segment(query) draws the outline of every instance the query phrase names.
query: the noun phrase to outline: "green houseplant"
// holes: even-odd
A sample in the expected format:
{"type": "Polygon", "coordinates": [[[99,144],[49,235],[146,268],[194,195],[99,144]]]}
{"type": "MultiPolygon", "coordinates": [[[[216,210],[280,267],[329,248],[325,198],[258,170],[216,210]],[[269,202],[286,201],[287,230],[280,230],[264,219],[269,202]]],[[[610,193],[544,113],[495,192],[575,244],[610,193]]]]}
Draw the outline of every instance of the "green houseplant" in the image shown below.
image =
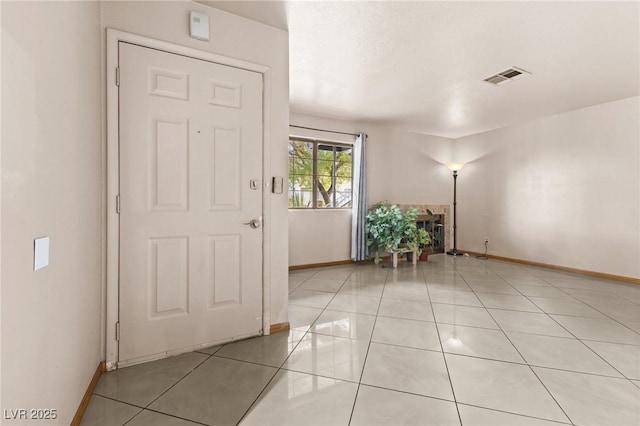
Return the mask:
{"type": "Polygon", "coordinates": [[[375,258],[374,260],[376,264],[381,261],[380,252],[398,252],[416,250],[416,255],[421,255],[422,247],[430,245],[430,237],[426,230],[417,227],[416,220],[418,213],[418,209],[413,208],[404,212],[395,204],[391,205],[384,201],[373,206],[369,211],[366,217],[367,245],[371,251],[375,253],[375,258]]]}
{"type": "Polygon", "coordinates": [[[434,245],[439,245],[441,240],[441,233],[437,232],[436,228],[438,225],[438,218],[430,209],[426,209],[427,220],[424,221],[424,223],[430,238],[429,243],[422,246],[422,254],[425,256],[420,255],[420,260],[428,260],[428,254],[433,253],[434,245]]]}

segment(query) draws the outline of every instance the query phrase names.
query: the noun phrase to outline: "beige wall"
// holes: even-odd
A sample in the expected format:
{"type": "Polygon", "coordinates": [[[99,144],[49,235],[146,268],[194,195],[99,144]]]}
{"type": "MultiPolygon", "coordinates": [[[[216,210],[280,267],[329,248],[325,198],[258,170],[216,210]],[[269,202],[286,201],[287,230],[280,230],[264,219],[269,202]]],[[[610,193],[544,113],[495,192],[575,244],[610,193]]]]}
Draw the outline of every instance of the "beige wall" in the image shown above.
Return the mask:
{"type": "MultiPolygon", "coordinates": [[[[2,219],[2,186],[0,183],[0,410],[5,406],[2,403],[2,385],[3,381],[2,370],[2,332],[1,328],[2,314],[2,260],[1,262],[2,254],[2,225],[1,227],[2,219]]],[[[3,31],[0,27],[0,100],[2,98],[2,35],[3,31]]],[[[2,131],[1,133],[2,125],[2,102],[0,101],[0,176],[2,173],[2,154],[2,131]]],[[[0,2],[0,26],[2,25],[2,18],[3,2],[0,2]]]]}
{"type": "MultiPolygon", "coordinates": [[[[352,133],[363,131],[367,132],[368,203],[371,205],[383,200],[401,204],[447,204],[451,202],[453,182],[449,171],[441,164],[452,159],[453,141],[450,139],[380,127],[367,123],[360,123],[327,118],[298,113],[290,113],[290,122],[294,125],[352,133]]],[[[350,211],[298,210],[289,210],[289,265],[302,265],[346,260],[350,259],[351,215],[350,211]]],[[[331,139],[344,136],[335,136],[330,133],[324,133],[317,136],[331,139]]],[[[296,133],[296,129],[292,128],[289,133],[296,133]]]]}
{"type": "MultiPolygon", "coordinates": [[[[63,3],[3,2],[2,7],[2,259],[2,409],[33,408],[58,409],[58,419],[49,424],[69,424],[96,368],[103,357],[100,351],[101,325],[101,134],[99,5],[92,2],[75,2],[63,3]],[[50,266],[33,272],[33,239],[45,235],[51,238],[50,266]]],[[[23,420],[5,424],[26,424],[23,420]]],[[[45,420],[32,424],[48,424],[45,420]]]]}
{"type": "Polygon", "coordinates": [[[332,211],[295,209],[289,211],[289,265],[294,266],[349,260],[351,256],[351,210],[336,210],[332,211]]]}
{"type": "MultiPolygon", "coordinates": [[[[451,173],[439,163],[455,160],[468,162],[458,177],[458,248],[483,252],[485,236],[490,238],[489,253],[514,258],[636,278],[640,275],[640,98],[634,97],[539,119],[528,123],[453,140],[381,128],[375,126],[291,113],[292,124],[342,131],[366,131],[369,135],[369,205],[384,199],[397,203],[451,204],[453,185],[451,173]]],[[[290,266],[348,259],[350,240],[349,230],[350,215],[333,212],[290,211],[290,266]],[[329,230],[319,239],[319,229],[329,230]]]]}
{"type": "MultiPolygon", "coordinates": [[[[265,160],[267,175],[287,177],[286,147],[288,118],[288,35],[284,32],[191,2],[43,2],[2,2],[2,83],[2,186],[1,190],[2,302],[2,409],[31,408],[56,408],[59,416],[52,424],[69,424],[99,362],[104,359],[104,211],[103,202],[105,171],[104,98],[105,28],[109,27],[264,65],[270,66],[271,91],[264,95],[270,102],[270,114],[264,124],[269,136],[270,149],[265,160]],[[196,10],[209,14],[212,24],[212,42],[204,43],[188,38],[188,10],[196,10]],[[45,235],[51,237],[51,259],[49,267],[33,272],[33,239],[45,235]]],[[[284,195],[270,195],[265,205],[265,262],[269,266],[271,323],[287,321],[287,201],[284,195]]]]}
{"type": "MultiPolygon", "coordinates": [[[[288,34],[280,30],[193,2],[114,2],[110,1],[101,3],[101,23],[104,35],[107,27],[209,52],[268,66],[271,78],[271,91],[265,95],[270,101],[270,113],[264,124],[269,136],[268,147],[265,153],[266,159],[265,175],[286,177],[288,172],[287,165],[287,133],[289,116],[288,105],[288,34]],[[211,40],[206,43],[189,37],[189,23],[188,14],[192,9],[209,15],[211,26],[211,40]]],[[[287,199],[286,194],[271,194],[264,205],[265,219],[264,233],[265,237],[264,258],[266,267],[264,279],[270,283],[270,324],[287,322],[288,288],[288,244],[287,199]]]]}
{"type": "Polygon", "coordinates": [[[454,150],[458,159],[469,163],[459,172],[458,248],[482,252],[484,236],[490,236],[489,253],[504,256],[630,277],[640,278],[640,98],[634,97],[547,117],[524,124],[462,138],[456,141],[454,150]]]}

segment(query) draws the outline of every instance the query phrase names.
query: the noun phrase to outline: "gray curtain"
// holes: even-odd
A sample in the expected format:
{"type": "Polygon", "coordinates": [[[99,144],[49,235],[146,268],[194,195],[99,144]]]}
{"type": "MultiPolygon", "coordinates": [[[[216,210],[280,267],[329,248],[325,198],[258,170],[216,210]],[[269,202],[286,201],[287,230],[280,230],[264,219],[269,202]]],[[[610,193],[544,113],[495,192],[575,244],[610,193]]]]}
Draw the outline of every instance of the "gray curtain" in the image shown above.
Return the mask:
{"type": "Polygon", "coordinates": [[[356,261],[363,260],[368,258],[368,248],[366,244],[366,231],[365,227],[367,210],[367,190],[366,167],[366,142],[367,136],[364,132],[357,135],[353,148],[353,181],[352,216],[351,259],[356,261]]]}

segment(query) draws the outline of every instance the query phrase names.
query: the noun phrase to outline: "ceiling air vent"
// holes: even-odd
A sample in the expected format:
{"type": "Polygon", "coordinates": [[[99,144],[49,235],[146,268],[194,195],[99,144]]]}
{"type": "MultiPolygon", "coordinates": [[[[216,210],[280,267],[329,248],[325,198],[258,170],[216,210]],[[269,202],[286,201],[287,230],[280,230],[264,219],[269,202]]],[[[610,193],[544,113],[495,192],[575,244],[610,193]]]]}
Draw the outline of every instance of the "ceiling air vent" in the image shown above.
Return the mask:
{"type": "Polygon", "coordinates": [[[500,85],[519,78],[530,73],[527,71],[519,68],[513,67],[499,73],[484,79],[484,81],[495,85],[500,85]]]}

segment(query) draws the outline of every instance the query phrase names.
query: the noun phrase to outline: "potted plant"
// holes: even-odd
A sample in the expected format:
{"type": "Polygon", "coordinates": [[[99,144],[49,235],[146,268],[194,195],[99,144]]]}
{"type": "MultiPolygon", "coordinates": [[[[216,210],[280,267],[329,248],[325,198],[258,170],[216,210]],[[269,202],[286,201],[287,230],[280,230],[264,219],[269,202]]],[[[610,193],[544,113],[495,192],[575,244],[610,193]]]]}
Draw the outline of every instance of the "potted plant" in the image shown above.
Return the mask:
{"type": "Polygon", "coordinates": [[[405,252],[415,250],[419,257],[423,247],[430,244],[430,237],[426,230],[417,227],[416,220],[418,214],[418,210],[414,208],[403,212],[396,204],[390,205],[384,201],[373,206],[369,211],[366,218],[367,241],[367,245],[371,251],[375,253],[375,258],[374,260],[376,264],[381,261],[380,252],[405,252]]]}
{"type": "MultiPolygon", "coordinates": [[[[427,231],[430,238],[428,243],[421,246],[422,252],[419,259],[421,261],[428,261],[428,257],[429,253],[433,253],[433,244],[439,245],[441,236],[438,232],[431,232],[427,231]]],[[[432,211],[426,208],[426,214],[430,217],[425,222],[425,229],[430,229],[428,230],[434,231],[435,226],[437,226],[438,219],[436,215],[434,215],[432,211]]]]}

